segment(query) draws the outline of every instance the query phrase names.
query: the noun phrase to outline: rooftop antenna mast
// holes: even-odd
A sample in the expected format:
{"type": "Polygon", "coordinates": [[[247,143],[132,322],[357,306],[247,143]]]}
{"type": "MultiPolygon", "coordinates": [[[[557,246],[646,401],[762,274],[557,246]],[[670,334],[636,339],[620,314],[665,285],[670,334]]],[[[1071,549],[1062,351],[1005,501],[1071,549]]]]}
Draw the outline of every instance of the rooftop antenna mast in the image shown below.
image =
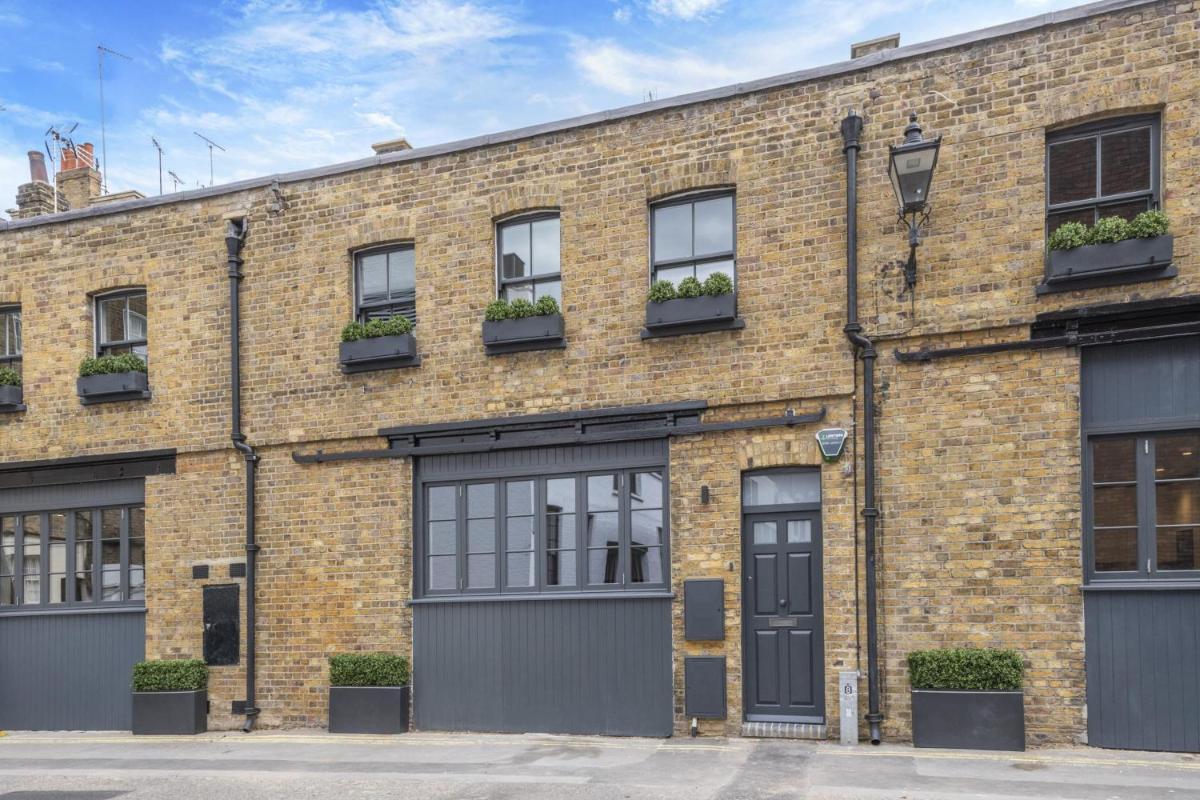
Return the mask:
{"type": "Polygon", "coordinates": [[[64,147],[73,151],[77,152],[74,143],[68,136],[79,126],[77,122],[52,126],[46,131],[44,143],[47,156],[51,164],[50,179],[52,189],[54,213],[58,213],[58,194],[56,173],[61,162],[64,147]]]}
{"type": "Polygon", "coordinates": [[[105,56],[107,54],[131,61],[131,57],[111,49],[101,44],[97,45],[99,89],[100,93],[102,145],[101,188],[102,195],[107,193],[107,180],[108,176],[107,169],[106,128],[104,90],[104,79],[103,68],[105,56]]]}
{"type": "Polygon", "coordinates": [[[223,152],[227,152],[225,148],[214,142],[206,136],[194,131],[193,134],[202,139],[207,145],[210,158],[210,187],[214,185],[213,168],[213,152],[214,148],[221,150],[223,152]]]}
{"type": "Polygon", "coordinates": [[[178,191],[178,186],[185,182],[173,171],[168,171],[168,174],[174,183],[173,191],[178,191]]]}
{"type": "Polygon", "coordinates": [[[151,139],[153,144],[157,151],[158,157],[158,170],[159,194],[163,195],[163,181],[162,158],[164,154],[164,151],[157,138],[152,136],[151,139]]]}

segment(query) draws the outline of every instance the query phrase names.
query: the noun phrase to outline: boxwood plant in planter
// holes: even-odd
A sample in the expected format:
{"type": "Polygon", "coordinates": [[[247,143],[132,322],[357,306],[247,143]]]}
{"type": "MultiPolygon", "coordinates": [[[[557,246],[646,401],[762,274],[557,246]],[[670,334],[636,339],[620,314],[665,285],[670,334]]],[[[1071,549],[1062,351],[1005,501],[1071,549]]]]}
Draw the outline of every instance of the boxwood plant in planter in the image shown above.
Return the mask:
{"type": "Polygon", "coordinates": [[[908,663],[911,685],[913,742],[914,746],[992,750],[1024,750],[1023,663],[1015,651],[971,648],[916,651],[909,654],[908,663]]]}
{"type": "Polygon", "coordinates": [[[712,273],[703,283],[693,277],[683,278],[677,287],[667,280],[655,281],[652,285],[646,303],[646,321],[642,339],[745,327],[744,323],[736,314],[736,297],[732,280],[726,273],[712,273]]]}
{"type": "Polygon", "coordinates": [[[136,355],[130,354],[106,355],[85,359],[80,365],[77,383],[77,393],[83,405],[126,400],[146,399],[150,397],[146,362],[136,355]]]}
{"type": "Polygon", "coordinates": [[[1048,236],[1047,273],[1045,282],[1038,290],[1043,292],[1155,278],[1170,277],[1176,273],[1172,267],[1173,251],[1173,237],[1168,234],[1169,220],[1163,212],[1155,210],[1140,213],[1131,222],[1116,216],[1102,218],[1090,227],[1077,222],[1066,222],[1048,236]]]}
{"type": "Polygon", "coordinates": [[[145,661],[134,665],[132,683],[132,732],[137,735],[174,735],[204,733],[207,729],[207,696],[208,668],[202,659],[145,661]]]}
{"type": "Polygon", "coordinates": [[[510,302],[503,299],[494,300],[486,308],[482,334],[486,352],[492,354],[532,350],[563,348],[565,344],[563,318],[557,301],[552,296],[542,296],[535,304],[521,298],[510,302]]]}
{"type": "Polygon", "coordinates": [[[329,732],[334,733],[401,733],[407,731],[409,724],[410,694],[408,660],[402,656],[385,653],[353,653],[330,656],[329,732]]]}
{"type": "Polygon", "coordinates": [[[385,320],[371,320],[367,322],[351,322],[343,328],[340,349],[340,363],[343,373],[353,373],[413,366],[419,364],[412,322],[404,316],[394,316],[385,320]]]}
{"type": "Polygon", "coordinates": [[[7,367],[0,367],[0,413],[7,412],[21,411],[25,409],[23,402],[23,393],[21,377],[14,369],[7,367]]]}

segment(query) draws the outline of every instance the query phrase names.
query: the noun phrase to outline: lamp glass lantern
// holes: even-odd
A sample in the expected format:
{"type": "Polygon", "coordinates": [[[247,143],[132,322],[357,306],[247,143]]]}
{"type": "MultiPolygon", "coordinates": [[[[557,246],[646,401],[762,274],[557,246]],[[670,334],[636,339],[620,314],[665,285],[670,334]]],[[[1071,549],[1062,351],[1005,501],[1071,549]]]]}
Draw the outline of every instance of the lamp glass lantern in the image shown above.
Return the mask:
{"type": "Polygon", "coordinates": [[[901,216],[923,213],[927,207],[931,182],[937,162],[942,137],[925,140],[913,114],[905,131],[905,141],[900,145],[890,146],[889,174],[900,208],[901,216]]]}

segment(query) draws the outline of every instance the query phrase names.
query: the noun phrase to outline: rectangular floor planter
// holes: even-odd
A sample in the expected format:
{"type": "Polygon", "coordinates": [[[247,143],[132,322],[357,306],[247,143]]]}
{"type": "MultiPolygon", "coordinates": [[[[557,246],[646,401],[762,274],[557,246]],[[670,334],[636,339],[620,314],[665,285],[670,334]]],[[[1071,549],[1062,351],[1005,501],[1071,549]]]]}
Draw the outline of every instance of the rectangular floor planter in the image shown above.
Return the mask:
{"type": "Polygon", "coordinates": [[[487,353],[494,354],[534,350],[564,348],[565,344],[563,318],[561,314],[551,314],[504,320],[483,322],[482,337],[487,353]]]}
{"type": "Polygon", "coordinates": [[[351,342],[344,342],[340,344],[339,352],[341,368],[345,374],[415,366],[420,363],[416,351],[415,337],[412,333],[403,335],[366,338],[351,342]]]}
{"type": "Polygon", "coordinates": [[[139,371],[84,376],[77,379],[77,393],[83,405],[128,400],[150,399],[147,373],[139,371]]]}
{"type": "Polygon", "coordinates": [[[23,388],[20,386],[11,386],[5,385],[0,387],[0,413],[22,411],[26,409],[23,403],[23,388]]]}
{"type": "Polygon", "coordinates": [[[410,706],[410,686],[398,687],[331,687],[329,697],[329,720],[328,729],[330,733],[357,733],[394,734],[406,732],[409,726],[410,706]]]}
{"type": "Polygon", "coordinates": [[[1053,250],[1048,252],[1045,282],[1038,288],[1040,293],[1069,290],[1127,282],[1169,277],[1177,273],[1172,267],[1173,251],[1173,236],[1165,235],[1159,237],[1131,239],[1114,243],[1087,245],[1067,250],[1053,250]]]}
{"type": "Polygon", "coordinates": [[[191,691],[155,692],[132,692],[132,732],[136,735],[189,735],[207,732],[208,699],[206,690],[191,691]]]}
{"type": "Polygon", "coordinates": [[[736,294],[731,293],[717,296],[704,295],[693,298],[680,298],[658,303],[646,302],[646,323],[641,335],[643,339],[720,330],[744,328],[744,323],[736,314],[736,294]]]}
{"type": "Polygon", "coordinates": [[[985,691],[911,690],[913,744],[917,747],[1023,751],[1025,747],[1024,698],[1022,691],[985,691]]]}

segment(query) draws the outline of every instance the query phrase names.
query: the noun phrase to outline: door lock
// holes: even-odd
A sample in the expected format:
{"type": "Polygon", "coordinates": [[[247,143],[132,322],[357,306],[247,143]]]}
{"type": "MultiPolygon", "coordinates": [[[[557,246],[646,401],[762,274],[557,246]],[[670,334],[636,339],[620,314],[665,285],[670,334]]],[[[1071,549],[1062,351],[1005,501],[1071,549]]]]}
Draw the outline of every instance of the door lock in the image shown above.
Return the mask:
{"type": "Polygon", "coordinates": [[[780,608],[787,606],[787,602],[786,598],[780,598],[779,603],[780,608]]]}

